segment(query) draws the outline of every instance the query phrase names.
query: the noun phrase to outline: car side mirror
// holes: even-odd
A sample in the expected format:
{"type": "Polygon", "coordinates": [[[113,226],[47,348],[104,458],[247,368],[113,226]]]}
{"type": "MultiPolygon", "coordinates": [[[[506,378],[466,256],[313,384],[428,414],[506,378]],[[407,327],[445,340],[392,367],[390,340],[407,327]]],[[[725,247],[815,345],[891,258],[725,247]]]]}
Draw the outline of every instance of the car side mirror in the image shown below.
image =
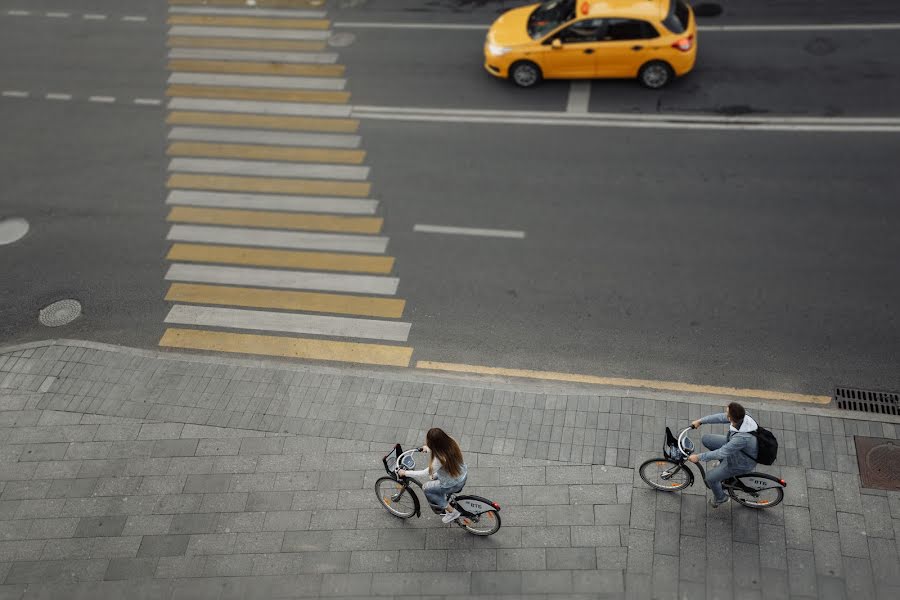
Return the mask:
{"type": "Polygon", "coordinates": [[[562,43],[560,39],[556,37],[551,43],[551,47],[554,49],[558,49],[562,48],[562,43]]]}

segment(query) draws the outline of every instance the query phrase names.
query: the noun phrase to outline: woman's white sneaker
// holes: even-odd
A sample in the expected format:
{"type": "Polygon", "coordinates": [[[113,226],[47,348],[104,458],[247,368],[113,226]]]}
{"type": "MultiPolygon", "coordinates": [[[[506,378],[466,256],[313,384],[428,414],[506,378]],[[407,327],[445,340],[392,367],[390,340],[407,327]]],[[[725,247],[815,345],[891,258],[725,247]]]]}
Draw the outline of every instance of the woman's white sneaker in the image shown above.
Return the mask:
{"type": "Polygon", "coordinates": [[[442,523],[448,524],[454,521],[459,518],[461,513],[457,510],[453,510],[452,512],[445,514],[442,518],[442,523]]]}

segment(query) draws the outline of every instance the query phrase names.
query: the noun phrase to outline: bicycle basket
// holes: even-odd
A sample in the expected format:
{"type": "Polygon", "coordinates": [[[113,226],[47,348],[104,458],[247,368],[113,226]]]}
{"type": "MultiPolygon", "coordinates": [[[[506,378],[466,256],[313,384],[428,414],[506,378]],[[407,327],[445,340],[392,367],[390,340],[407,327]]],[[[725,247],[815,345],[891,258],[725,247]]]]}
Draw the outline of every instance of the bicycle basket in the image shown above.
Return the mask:
{"type": "Polygon", "coordinates": [[[388,454],[383,457],[383,462],[387,473],[392,475],[394,471],[397,464],[397,460],[402,451],[400,444],[396,444],[392,450],[388,454]]]}
{"type": "MultiPolygon", "coordinates": [[[[670,429],[666,426],[666,442],[664,448],[664,454],[666,457],[676,461],[681,459],[684,457],[678,446],[677,438],[673,435],[670,429]]],[[[693,453],[694,445],[690,438],[685,437],[683,441],[684,449],[689,453],[693,453]]]]}

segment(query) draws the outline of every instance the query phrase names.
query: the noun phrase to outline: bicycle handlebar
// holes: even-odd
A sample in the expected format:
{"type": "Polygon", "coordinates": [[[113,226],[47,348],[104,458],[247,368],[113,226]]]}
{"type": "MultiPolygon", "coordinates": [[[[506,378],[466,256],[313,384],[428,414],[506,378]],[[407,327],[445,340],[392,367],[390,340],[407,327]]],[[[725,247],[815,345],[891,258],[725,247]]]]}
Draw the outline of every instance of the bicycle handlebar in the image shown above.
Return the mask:
{"type": "Polygon", "coordinates": [[[691,454],[685,450],[683,446],[683,441],[688,431],[689,431],[695,428],[692,424],[683,430],[682,430],[678,437],[677,443],[679,451],[686,457],[691,454]]]}

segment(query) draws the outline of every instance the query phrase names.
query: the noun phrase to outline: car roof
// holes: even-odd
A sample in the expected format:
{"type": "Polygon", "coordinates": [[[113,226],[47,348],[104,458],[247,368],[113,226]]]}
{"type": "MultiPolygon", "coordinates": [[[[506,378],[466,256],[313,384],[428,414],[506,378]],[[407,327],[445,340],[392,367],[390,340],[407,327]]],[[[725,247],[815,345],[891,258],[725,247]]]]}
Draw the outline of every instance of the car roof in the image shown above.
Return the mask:
{"type": "Polygon", "coordinates": [[[605,17],[614,16],[660,20],[665,18],[670,4],[670,0],[576,0],[576,18],[587,16],[605,17]],[[586,14],[583,7],[587,4],[589,8],[586,14]]]}

